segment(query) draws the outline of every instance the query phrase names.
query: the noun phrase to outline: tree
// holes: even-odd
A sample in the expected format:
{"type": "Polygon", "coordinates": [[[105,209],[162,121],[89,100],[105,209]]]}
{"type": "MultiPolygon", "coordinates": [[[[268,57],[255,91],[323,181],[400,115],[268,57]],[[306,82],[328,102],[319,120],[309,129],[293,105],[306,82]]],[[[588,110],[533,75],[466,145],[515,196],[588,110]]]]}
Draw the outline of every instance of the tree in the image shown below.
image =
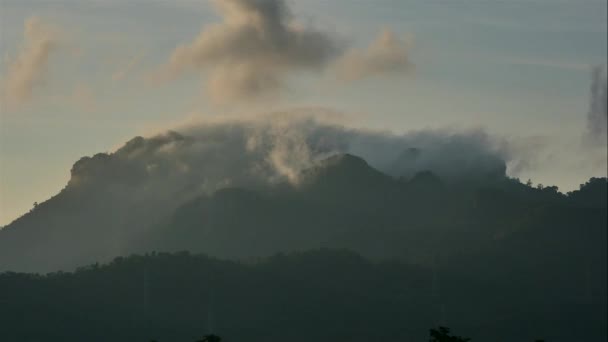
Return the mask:
{"type": "Polygon", "coordinates": [[[203,339],[196,341],[199,342],[221,342],[222,338],[216,335],[211,334],[203,336],[203,339]]]}
{"type": "Polygon", "coordinates": [[[545,186],[544,189],[545,192],[558,193],[559,189],[558,186],[545,186]]]}
{"type": "Polygon", "coordinates": [[[429,342],[467,342],[472,340],[469,338],[465,338],[456,336],[452,336],[449,334],[450,332],[449,328],[445,327],[438,327],[438,329],[432,329],[430,330],[430,334],[431,340],[430,338],[429,342]]]}

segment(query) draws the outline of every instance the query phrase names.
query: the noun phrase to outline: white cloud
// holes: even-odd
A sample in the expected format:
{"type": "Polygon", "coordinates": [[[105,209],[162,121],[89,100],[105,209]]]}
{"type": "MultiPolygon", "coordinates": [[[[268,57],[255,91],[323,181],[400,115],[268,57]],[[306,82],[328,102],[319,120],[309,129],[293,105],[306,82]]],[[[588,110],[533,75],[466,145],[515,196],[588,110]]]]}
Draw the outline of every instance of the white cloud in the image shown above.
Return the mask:
{"type": "Polygon", "coordinates": [[[338,61],[336,66],[338,77],[343,80],[350,81],[354,81],[369,77],[381,75],[401,75],[411,71],[413,67],[409,57],[409,45],[407,41],[399,37],[389,30],[385,30],[364,50],[354,50],[350,52],[338,61]]]}
{"type": "Polygon", "coordinates": [[[190,70],[208,72],[207,92],[217,102],[248,100],[275,94],[283,88],[287,76],[294,72],[305,70],[320,70],[328,63],[337,50],[335,42],[325,33],[296,25],[288,7],[283,0],[217,0],[212,2],[224,20],[220,23],[205,27],[192,43],[180,46],[174,51],[164,73],[165,77],[174,78],[190,70]]]}
{"type": "Polygon", "coordinates": [[[24,42],[17,56],[9,63],[5,78],[2,83],[3,102],[10,107],[19,106],[32,100],[34,95],[35,89],[43,84],[50,56],[56,50],[59,45],[59,40],[57,31],[46,24],[38,17],[31,17],[26,20],[24,30],[24,42]]]}

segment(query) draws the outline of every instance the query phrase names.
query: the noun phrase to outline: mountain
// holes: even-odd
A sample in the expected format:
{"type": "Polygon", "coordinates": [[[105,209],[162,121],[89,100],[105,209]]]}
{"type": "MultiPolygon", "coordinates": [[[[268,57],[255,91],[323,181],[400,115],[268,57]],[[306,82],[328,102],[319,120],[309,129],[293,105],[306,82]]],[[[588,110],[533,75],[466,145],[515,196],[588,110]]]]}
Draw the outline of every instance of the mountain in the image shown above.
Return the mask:
{"type": "MultiPolygon", "coordinates": [[[[349,154],[332,155],[299,172],[296,182],[280,182],[234,186],[228,184],[213,191],[202,191],[196,186],[188,186],[192,176],[187,181],[172,169],[165,169],[160,161],[135,162],[133,157],[144,153],[140,151],[162,143],[135,138],[113,154],[100,154],[82,159],[74,165],[69,183],[60,193],[35,208],[0,231],[0,270],[43,272],[72,269],[83,264],[110,260],[116,256],[138,252],[187,250],[228,258],[257,258],[283,252],[323,247],[351,249],[371,258],[397,258],[417,263],[428,263],[438,255],[448,256],[463,250],[479,250],[488,244],[521,230],[537,229],[551,223],[531,218],[539,210],[551,205],[557,210],[605,210],[606,179],[594,179],[566,197],[551,187],[542,189],[532,188],[504,176],[493,175],[480,181],[445,182],[429,171],[420,172],[410,178],[393,178],[372,167],[363,159],[349,154]]],[[[163,138],[173,144],[188,144],[188,139],[176,133],[163,138]]],[[[580,230],[580,222],[571,222],[572,233],[580,230]]],[[[589,224],[606,227],[599,217],[589,224]]]]}
{"type": "MultiPolygon", "coordinates": [[[[18,271],[0,274],[0,321],[4,322],[0,338],[7,341],[48,340],[54,341],[193,340],[211,326],[230,340],[271,341],[365,341],[422,340],[430,327],[445,323],[475,340],[515,342],[544,338],[550,341],[599,341],[607,339],[607,184],[606,178],[592,178],[575,191],[563,195],[554,187],[533,187],[507,177],[501,167],[488,167],[482,176],[444,179],[430,169],[396,177],[388,175],[356,155],[338,152],[304,165],[301,170],[288,169],[289,178],[263,172],[266,164],[227,160],[228,169],[192,157],[213,145],[198,146],[193,140],[175,133],[151,139],[135,138],[116,152],[83,158],[73,166],[70,181],[60,193],[0,230],[0,271],[18,271]],[[183,148],[195,151],[182,159],[183,148]],[[233,170],[238,177],[226,178],[228,170],[233,170]]],[[[424,153],[413,149],[398,161],[400,166],[424,153]]],[[[212,152],[217,160],[224,159],[223,148],[212,152]]]]}
{"type": "Polygon", "coordinates": [[[155,233],[134,243],[134,251],[161,250],[178,251],[183,249],[231,258],[253,258],[281,252],[322,247],[335,247],[341,245],[340,236],[349,231],[377,222],[383,213],[378,206],[391,201],[390,196],[398,192],[401,184],[371,167],[361,158],[346,154],[333,156],[302,172],[299,182],[295,185],[284,183],[263,191],[255,191],[238,188],[227,188],[219,190],[211,195],[204,195],[179,207],[167,223],[156,226],[155,233]]]}
{"type": "Polygon", "coordinates": [[[107,259],[127,252],[125,242],[146,232],[147,228],[159,222],[172,212],[181,202],[174,200],[186,195],[176,195],[168,190],[164,197],[151,193],[145,186],[146,177],[140,174],[138,169],[118,158],[104,154],[98,154],[91,158],[83,158],[73,165],[70,182],[57,195],[38,205],[29,212],[0,230],[0,270],[41,271],[50,271],[62,269],[72,269],[78,265],[107,259]]]}

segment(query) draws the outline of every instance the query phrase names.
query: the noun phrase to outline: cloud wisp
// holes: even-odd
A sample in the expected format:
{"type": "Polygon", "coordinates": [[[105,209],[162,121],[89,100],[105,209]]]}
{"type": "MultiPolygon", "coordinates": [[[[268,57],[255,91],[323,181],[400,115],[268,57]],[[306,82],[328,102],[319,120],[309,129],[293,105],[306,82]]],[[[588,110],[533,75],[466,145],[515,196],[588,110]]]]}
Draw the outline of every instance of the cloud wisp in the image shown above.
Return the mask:
{"type": "Polygon", "coordinates": [[[24,30],[24,41],[20,51],[14,59],[9,63],[5,78],[2,83],[3,102],[10,108],[22,105],[31,101],[34,96],[35,89],[43,83],[48,65],[50,57],[59,45],[59,36],[55,29],[49,27],[40,17],[31,17],[26,20],[24,30]]]}
{"type": "Polygon", "coordinates": [[[345,81],[355,81],[370,77],[382,75],[401,75],[410,72],[413,66],[409,56],[409,45],[407,41],[402,39],[388,29],[382,32],[365,50],[352,50],[336,62],[336,70],[338,78],[345,81]]]}
{"type": "Polygon", "coordinates": [[[598,66],[595,66],[592,71],[592,82],[590,92],[590,102],[587,122],[588,126],[587,128],[589,140],[593,143],[598,143],[603,146],[606,146],[607,134],[607,120],[608,116],[607,101],[607,69],[606,65],[602,65],[598,66]]]}
{"type": "Polygon", "coordinates": [[[120,81],[124,80],[127,75],[141,62],[145,55],[144,53],[141,53],[131,58],[127,64],[114,72],[111,76],[111,79],[116,82],[116,81],[120,81]]]}

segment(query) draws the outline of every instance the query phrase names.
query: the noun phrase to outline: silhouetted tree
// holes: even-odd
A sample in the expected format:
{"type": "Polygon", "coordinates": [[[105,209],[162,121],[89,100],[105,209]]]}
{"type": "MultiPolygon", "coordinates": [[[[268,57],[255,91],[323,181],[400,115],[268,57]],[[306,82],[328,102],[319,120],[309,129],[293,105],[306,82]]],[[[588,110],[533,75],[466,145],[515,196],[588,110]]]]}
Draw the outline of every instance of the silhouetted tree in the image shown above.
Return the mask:
{"type": "Polygon", "coordinates": [[[432,329],[430,330],[430,334],[431,340],[430,338],[429,342],[467,342],[472,340],[469,338],[465,338],[456,336],[452,336],[449,334],[450,332],[449,328],[443,327],[438,327],[438,329],[432,329]]]}
{"type": "Polygon", "coordinates": [[[216,335],[211,334],[203,336],[203,339],[196,341],[197,342],[221,342],[222,338],[216,335]]]}

